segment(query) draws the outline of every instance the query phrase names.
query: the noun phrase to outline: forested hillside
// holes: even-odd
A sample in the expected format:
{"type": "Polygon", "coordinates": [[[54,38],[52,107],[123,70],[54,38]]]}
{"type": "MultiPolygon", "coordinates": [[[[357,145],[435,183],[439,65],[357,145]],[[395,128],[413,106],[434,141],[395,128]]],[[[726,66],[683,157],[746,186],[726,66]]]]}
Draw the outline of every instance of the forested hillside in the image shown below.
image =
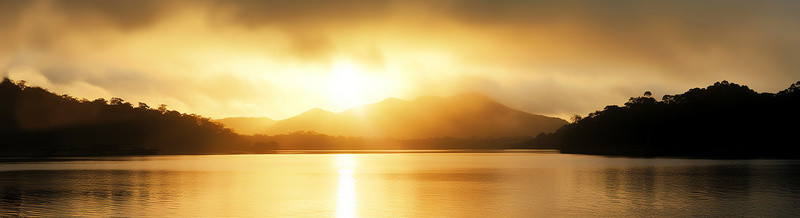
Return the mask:
{"type": "Polygon", "coordinates": [[[634,97],[622,106],[612,105],[565,126],[551,134],[541,134],[531,142],[533,147],[555,147],[566,153],[602,154],[610,155],[723,157],[799,157],[797,140],[798,126],[800,122],[800,82],[795,83],[785,90],[775,93],[759,93],[746,86],[724,81],[713,84],[706,88],[694,88],[682,94],[666,95],[659,101],[652,97],[650,92],[646,92],[642,97],[634,97]]]}
{"type": "Polygon", "coordinates": [[[182,114],[163,105],[153,108],[143,103],[134,105],[119,98],[87,100],[74,98],[68,95],[58,95],[38,87],[28,87],[22,82],[14,82],[6,78],[0,84],[0,156],[70,156],[93,155],[134,154],[173,154],[216,153],[242,149],[245,144],[240,136],[207,118],[191,114],[182,114]]]}

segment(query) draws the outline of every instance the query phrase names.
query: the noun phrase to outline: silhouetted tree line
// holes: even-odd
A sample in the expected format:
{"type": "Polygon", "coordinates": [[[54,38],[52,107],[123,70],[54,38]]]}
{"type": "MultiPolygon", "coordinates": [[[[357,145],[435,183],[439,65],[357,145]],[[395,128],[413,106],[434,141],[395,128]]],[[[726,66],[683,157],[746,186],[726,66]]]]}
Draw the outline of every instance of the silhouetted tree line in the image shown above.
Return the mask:
{"type": "Polygon", "coordinates": [[[132,104],[120,98],[112,98],[108,100],[100,98],[94,100],[78,99],[68,95],[59,95],[42,88],[26,86],[24,81],[15,82],[5,77],[0,84],[0,156],[82,156],[160,154],[213,154],[236,153],[271,153],[278,149],[321,150],[362,149],[493,149],[518,147],[523,138],[510,137],[500,138],[461,138],[447,137],[416,139],[402,139],[388,138],[331,136],[312,132],[299,132],[271,136],[263,135],[246,136],[237,134],[222,125],[202,116],[170,110],[163,104],[153,108],[144,103],[132,104]]]}
{"type": "Polygon", "coordinates": [[[659,101],[653,98],[648,90],[642,97],[632,97],[624,106],[610,105],[601,110],[591,113],[585,118],[578,117],[571,123],[550,134],[541,134],[528,142],[529,146],[539,148],[558,148],[564,153],[645,156],[670,156],[752,158],[762,157],[795,158],[799,157],[797,140],[800,106],[800,82],[792,84],[788,89],[775,93],[758,93],[743,85],[722,81],[705,88],[694,88],[682,94],[666,95],[659,101]]]}
{"type": "Polygon", "coordinates": [[[135,106],[119,98],[106,99],[101,98],[93,100],[77,99],[68,95],[58,95],[38,87],[27,87],[23,80],[16,83],[6,78],[0,84],[0,156],[70,156],[136,154],[182,154],[221,153],[250,146],[240,136],[207,118],[192,114],[183,114],[173,110],[168,110],[165,104],[153,109],[143,102],[135,106]]]}

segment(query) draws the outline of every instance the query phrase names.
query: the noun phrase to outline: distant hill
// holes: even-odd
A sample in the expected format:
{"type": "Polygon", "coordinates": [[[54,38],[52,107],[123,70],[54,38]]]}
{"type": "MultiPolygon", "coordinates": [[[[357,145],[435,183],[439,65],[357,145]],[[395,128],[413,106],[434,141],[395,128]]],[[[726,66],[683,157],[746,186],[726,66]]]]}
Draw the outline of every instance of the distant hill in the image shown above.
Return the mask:
{"type": "Polygon", "coordinates": [[[659,101],[651,97],[648,91],[641,97],[632,97],[624,106],[610,105],[576,122],[565,126],[551,134],[541,134],[529,142],[528,147],[551,148],[558,148],[564,153],[598,154],[607,155],[710,157],[733,158],[800,158],[797,142],[798,124],[800,120],[800,82],[791,85],[788,89],[775,93],[758,93],[745,86],[722,81],[705,88],[694,88],[682,94],[666,95],[659,101]]]}
{"type": "Polygon", "coordinates": [[[231,129],[239,134],[243,134],[250,135],[263,132],[270,126],[276,122],[275,120],[265,117],[231,117],[228,118],[212,120],[213,122],[217,122],[222,124],[226,127],[231,129]]]}
{"type": "Polygon", "coordinates": [[[337,113],[317,109],[313,109],[294,117],[278,121],[261,133],[270,135],[283,134],[299,131],[311,131],[331,135],[377,137],[416,138],[443,137],[503,137],[532,136],[544,132],[551,132],[568,123],[562,119],[532,114],[516,110],[503,105],[481,94],[463,94],[450,97],[421,97],[411,101],[406,101],[395,98],[390,98],[377,103],[359,106],[337,113]]]}
{"type": "Polygon", "coordinates": [[[447,98],[427,97],[408,102],[397,99],[390,99],[374,104],[362,106],[338,113],[315,109],[289,119],[276,122],[267,118],[235,118],[213,121],[202,116],[170,110],[164,105],[153,108],[144,103],[134,105],[119,98],[87,100],[54,93],[42,88],[26,86],[24,82],[15,82],[5,78],[0,83],[0,157],[102,156],[108,155],[192,154],[261,153],[274,153],[276,149],[482,149],[515,148],[525,138],[516,135],[530,136],[542,131],[551,131],[566,122],[559,119],[530,114],[510,109],[481,95],[464,95],[447,98]],[[238,135],[232,128],[244,133],[251,133],[270,125],[267,131],[280,128],[289,133],[266,135],[238,135]],[[357,135],[354,133],[369,133],[376,137],[344,137],[340,135],[357,135]],[[383,136],[397,134],[398,138],[383,136]],[[512,137],[497,137],[505,135],[512,137]]]}

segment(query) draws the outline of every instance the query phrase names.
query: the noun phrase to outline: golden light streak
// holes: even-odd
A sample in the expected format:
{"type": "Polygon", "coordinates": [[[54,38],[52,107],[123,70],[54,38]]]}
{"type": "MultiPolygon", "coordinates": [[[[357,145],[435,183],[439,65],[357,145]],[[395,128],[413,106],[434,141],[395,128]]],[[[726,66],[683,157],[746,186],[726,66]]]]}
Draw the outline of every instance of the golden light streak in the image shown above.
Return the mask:
{"type": "Polygon", "coordinates": [[[356,164],[355,157],[351,154],[337,154],[334,159],[337,170],[338,176],[337,199],[337,217],[355,217],[355,208],[357,204],[355,196],[355,188],[354,169],[356,164]]]}

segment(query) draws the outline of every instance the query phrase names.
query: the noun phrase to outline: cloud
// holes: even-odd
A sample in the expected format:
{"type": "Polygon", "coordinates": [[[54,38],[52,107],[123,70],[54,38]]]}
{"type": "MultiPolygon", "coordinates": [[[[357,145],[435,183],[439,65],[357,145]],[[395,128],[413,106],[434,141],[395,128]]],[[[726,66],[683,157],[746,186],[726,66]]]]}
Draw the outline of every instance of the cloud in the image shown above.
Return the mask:
{"type": "Polygon", "coordinates": [[[100,21],[106,21],[117,27],[124,29],[129,29],[140,28],[154,23],[161,17],[171,9],[172,5],[168,4],[170,1],[148,0],[117,0],[113,1],[97,0],[72,0],[68,1],[48,1],[58,13],[65,14],[70,19],[83,22],[100,21]]]}
{"type": "Polygon", "coordinates": [[[274,25],[280,25],[288,28],[295,27],[323,25],[334,23],[339,23],[346,24],[350,22],[356,22],[383,17],[392,9],[392,1],[382,0],[351,0],[337,1],[315,0],[291,1],[270,1],[248,0],[241,0],[239,1],[213,1],[209,4],[217,11],[213,15],[232,19],[239,23],[243,23],[251,26],[274,25]]]}
{"type": "Polygon", "coordinates": [[[420,95],[447,95],[463,92],[483,92],[513,107],[530,112],[564,116],[589,113],[606,105],[623,103],[628,98],[649,89],[657,94],[671,94],[721,80],[728,80],[747,84],[759,91],[777,91],[793,81],[800,80],[800,25],[800,3],[793,1],[553,1],[506,0],[502,1],[461,0],[431,1],[350,0],[338,1],[309,0],[281,1],[86,0],[58,1],[42,0],[22,1],[0,0],[0,61],[1,74],[22,78],[21,74],[9,74],[16,69],[30,69],[59,91],[87,96],[94,92],[152,104],[167,103],[179,110],[211,116],[267,116],[281,119],[314,107],[330,108],[338,104],[329,98],[327,77],[338,61],[354,62],[361,70],[387,84],[383,90],[370,90],[365,101],[376,101],[386,97],[413,98],[420,95]]]}
{"type": "MultiPolygon", "coordinates": [[[[798,66],[794,62],[785,61],[785,57],[797,57],[796,46],[800,45],[800,39],[790,36],[800,33],[800,16],[792,12],[800,9],[800,3],[793,1],[778,1],[769,3],[746,1],[482,1],[464,0],[455,2],[442,10],[450,12],[454,18],[466,24],[488,28],[514,43],[506,43],[520,48],[520,56],[532,56],[552,62],[562,62],[567,65],[596,61],[634,65],[642,64],[662,69],[662,73],[694,77],[723,70],[732,71],[742,69],[741,65],[747,65],[744,69],[750,70],[767,71],[786,80],[797,74],[782,72],[773,66],[798,66]],[[537,53],[538,47],[545,47],[547,58],[537,53]],[[774,52],[781,49],[786,52],[774,52]]],[[[730,72],[735,75],[745,72],[730,72]]]]}

